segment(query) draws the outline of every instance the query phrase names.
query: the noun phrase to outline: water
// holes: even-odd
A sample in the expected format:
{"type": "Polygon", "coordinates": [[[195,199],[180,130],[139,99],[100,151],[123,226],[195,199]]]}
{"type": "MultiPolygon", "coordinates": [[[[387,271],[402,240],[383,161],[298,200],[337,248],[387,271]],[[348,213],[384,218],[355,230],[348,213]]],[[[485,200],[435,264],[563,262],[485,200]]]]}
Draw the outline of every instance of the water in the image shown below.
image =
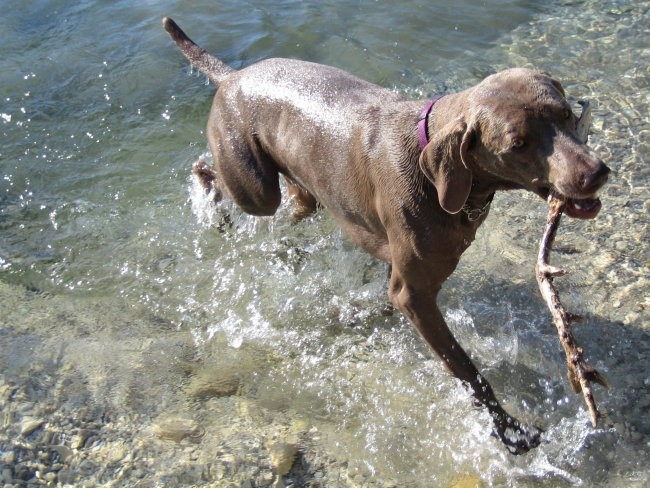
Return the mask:
{"type": "Polygon", "coordinates": [[[186,2],[8,1],[3,9],[0,50],[0,299],[0,475],[6,486],[31,479],[77,486],[270,486],[274,479],[266,445],[273,440],[291,440],[301,447],[287,482],[299,486],[516,486],[647,486],[650,476],[648,269],[648,158],[649,2],[481,2],[259,1],[186,2]],[[273,218],[252,219],[227,204],[213,208],[190,177],[190,164],[207,150],[204,128],[213,88],[191,70],[159,25],[162,15],[172,15],[190,36],[237,68],[270,56],[296,57],[334,65],[415,98],[463,88],[506,66],[536,66],[554,73],[574,99],[589,97],[595,105],[591,144],[614,171],[603,194],[604,210],[594,222],[563,221],[553,259],[573,272],[558,283],[569,308],[587,315],[588,325],[575,330],[589,360],[609,378],[613,390],[596,389],[597,403],[608,416],[599,429],[590,429],[581,398],[570,391],[561,350],[534,282],[533,267],[546,207],[537,197],[519,192],[497,195],[489,219],[445,288],[442,303],[451,326],[512,413],[545,429],[544,444],[526,456],[512,457],[489,434],[490,419],[473,405],[468,393],[442,369],[404,318],[386,311],[386,268],[351,245],[325,212],[293,226],[288,204],[273,218]],[[194,422],[198,429],[179,443],[154,435],[168,418],[194,422]]]}

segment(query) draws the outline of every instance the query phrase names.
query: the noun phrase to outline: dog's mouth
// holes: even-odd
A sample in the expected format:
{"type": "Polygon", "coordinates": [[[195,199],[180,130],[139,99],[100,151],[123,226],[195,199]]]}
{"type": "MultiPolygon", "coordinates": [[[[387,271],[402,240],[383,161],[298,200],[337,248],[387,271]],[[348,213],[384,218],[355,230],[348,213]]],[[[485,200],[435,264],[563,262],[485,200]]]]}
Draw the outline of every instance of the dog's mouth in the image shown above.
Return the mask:
{"type": "Polygon", "coordinates": [[[554,197],[565,202],[564,213],[570,217],[581,219],[592,219],[596,217],[601,209],[602,205],[601,201],[596,195],[592,195],[585,198],[574,198],[566,196],[554,189],[543,188],[537,193],[545,199],[552,193],[554,197]]]}
{"type": "Polygon", "coordinates": [[[602,206],[601,202],[599,198],[590,198],[580,199],[566,198],[565,200],[566,204],[564,212],[570,217],[582,219],[592,219],[597,216],[602,206]]]}

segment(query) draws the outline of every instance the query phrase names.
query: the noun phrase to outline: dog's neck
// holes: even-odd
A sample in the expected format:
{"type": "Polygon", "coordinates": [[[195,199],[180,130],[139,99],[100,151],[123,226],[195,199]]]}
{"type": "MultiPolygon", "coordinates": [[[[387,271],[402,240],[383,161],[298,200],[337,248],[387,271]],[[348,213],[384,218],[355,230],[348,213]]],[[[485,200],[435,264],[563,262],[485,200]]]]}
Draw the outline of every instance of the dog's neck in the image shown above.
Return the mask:
{"type": "Polygon", "coordinates": [[[435,97],[425,104],[419,117],[417,127],[417,131],[419,147],[420,151],[423,151],[429,141],[429,116],[433,108],[438,101],[444,97],[444,94],[439,96],[435,97]]]}

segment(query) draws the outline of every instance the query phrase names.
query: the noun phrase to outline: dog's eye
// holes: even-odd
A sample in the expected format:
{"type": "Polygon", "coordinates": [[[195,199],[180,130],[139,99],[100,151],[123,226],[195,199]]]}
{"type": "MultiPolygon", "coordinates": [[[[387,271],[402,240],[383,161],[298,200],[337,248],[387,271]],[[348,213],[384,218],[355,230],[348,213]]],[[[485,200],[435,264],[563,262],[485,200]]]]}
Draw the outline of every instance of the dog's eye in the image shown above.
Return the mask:
{"type": "Polygon", "coordinates": [[[564,119],[568,120],[571,118],[572,114],[571,110],[569,108],[565,108],[563,113],[564,119]]]}
{"type": "Polygon", "coordinates": [[[524,140],[520,138],[517,138],[512,141],[511,148],[517,150],[523,148],[525,144],[524,140]]]}

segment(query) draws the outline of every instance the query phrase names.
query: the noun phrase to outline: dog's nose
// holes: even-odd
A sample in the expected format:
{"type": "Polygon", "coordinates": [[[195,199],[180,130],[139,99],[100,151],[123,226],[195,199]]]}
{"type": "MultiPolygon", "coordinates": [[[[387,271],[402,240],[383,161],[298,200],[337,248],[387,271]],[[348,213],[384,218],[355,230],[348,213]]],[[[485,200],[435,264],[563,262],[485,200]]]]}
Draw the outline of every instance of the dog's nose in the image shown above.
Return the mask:
{"type": "Polygon", "coordinates": [[[582,185],[584,192],[589,193],[593,193],[606,183],[610,170],[601,160],[596,169],[590,173],[586,174],[583,178],[582,185]]]}

